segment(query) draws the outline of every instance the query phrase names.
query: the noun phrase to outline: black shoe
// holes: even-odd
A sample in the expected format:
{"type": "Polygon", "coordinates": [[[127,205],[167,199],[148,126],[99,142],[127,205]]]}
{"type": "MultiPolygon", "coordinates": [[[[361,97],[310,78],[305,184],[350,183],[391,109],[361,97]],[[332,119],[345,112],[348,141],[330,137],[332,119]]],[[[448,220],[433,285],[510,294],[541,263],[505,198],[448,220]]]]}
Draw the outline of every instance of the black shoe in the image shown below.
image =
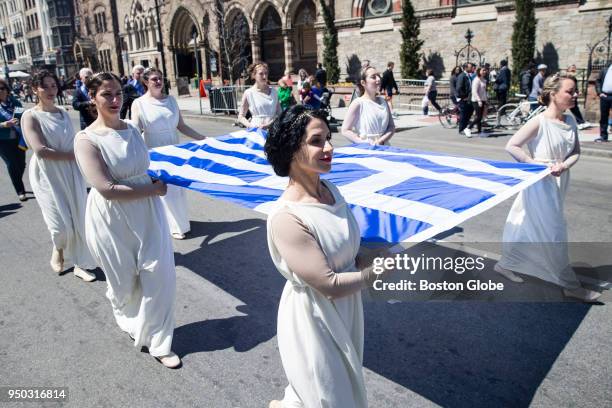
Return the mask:
{"type": "Polygon", "coordinates": [[[599,137],[595,139],[594,142],[599,143],[607,143],[608,141],[608,139],[607,138],[599,137]]]}

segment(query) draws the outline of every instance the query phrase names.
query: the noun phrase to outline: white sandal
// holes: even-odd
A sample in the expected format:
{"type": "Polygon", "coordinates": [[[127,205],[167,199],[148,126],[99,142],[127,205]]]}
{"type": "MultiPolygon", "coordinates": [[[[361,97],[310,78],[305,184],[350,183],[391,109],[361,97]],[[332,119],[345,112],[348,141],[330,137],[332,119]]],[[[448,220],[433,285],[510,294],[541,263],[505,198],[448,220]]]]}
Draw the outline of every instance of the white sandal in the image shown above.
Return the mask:
{"type": "Polygon", "coordinates": [[[87,282],[91,282],[96,280],[96,275],[77,266],[75,266],[74,269],[74,276],[81,278],[83,281],[87,282]]]}
{"type": "Polygon", "coordinates": [[[179,357],[174,352],[170,352],[170,354],[163,356],[154,356],[155,359],[160,363],[166,367],[172,369],[176,369],[181,367],[182,363],[179,357]]]}

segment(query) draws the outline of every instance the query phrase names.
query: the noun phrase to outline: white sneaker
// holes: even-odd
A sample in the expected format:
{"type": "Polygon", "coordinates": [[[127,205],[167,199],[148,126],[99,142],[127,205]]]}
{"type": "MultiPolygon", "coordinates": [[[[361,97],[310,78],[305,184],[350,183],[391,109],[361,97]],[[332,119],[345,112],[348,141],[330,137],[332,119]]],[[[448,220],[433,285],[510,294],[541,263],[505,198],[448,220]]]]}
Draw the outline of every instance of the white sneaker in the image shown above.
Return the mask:
{"type": "Polygon", "coordinates": [[[471,138],[472,136],[471,130],[469,128],[465,128],[463,132],[467,138],[471,138]]]}
{"type": "Polygon", "coordinates": [[[88,282],[92,282],[96,279],[96,275],[77,266],[75,266],[74,269],[74,276],[81,278],[83,281],[88,282]]]}
{"type": "Polygon", "coordinates": [[[581,130],[589,128],[593,126],[592,124],[588,122],[583,122],[585,123],[580,124],[577,126],[579,130],[581,130]]]}

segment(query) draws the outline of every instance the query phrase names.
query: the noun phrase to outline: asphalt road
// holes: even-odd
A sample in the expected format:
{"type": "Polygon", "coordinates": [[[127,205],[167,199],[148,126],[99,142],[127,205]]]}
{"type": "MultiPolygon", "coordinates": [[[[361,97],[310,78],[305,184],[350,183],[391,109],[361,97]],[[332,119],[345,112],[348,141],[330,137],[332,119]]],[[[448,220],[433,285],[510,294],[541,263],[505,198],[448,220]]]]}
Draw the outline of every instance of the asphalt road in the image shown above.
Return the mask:
{"type": "MultiPolygon", "coordinates": [[[[264,216],[249,210],[188,191],[193,233],[185,241],[174,241],[177,270],[176,328],[173,348],[183,358],[184,368],[174,371],[164,368],[147,354],[133,348],[129,339],[114,323],[102,272],[96,271],[100,280],[88,285],[67,272],[59,276],[50,270],[51,241],[35,199],[18,205],[3,166],[0,181],[0,232],[2,284],[0,288],[0,386],[27,387],[69,387],[69,400],[61,406],[80,407],[266,407],[270,399],[281,398],[286,382],[276,345],[276,313],[284,279],[275,271],[267,251],[264,216]]],[[[365,300],[365,378],[371,407],[572,407],[609,406],[612,400],[612,311],[611,304],[442,302],[389,303],[365,300]]],[[[612,160],[584,156],[572,171],[572,185],[565,205],[571,242],[600,242],[609,249],[612,242],[612,177],[612,160]]],[[[395,146],[498,159],[509,159],[502,147],[507,137],[466,140],[437,126],[399,133],[392,142],[395,146]]],[[[511,199],[444,235],[446,240],[464,242],[499,242],[511,199]]],[[[235,129],[229,123],[191,120],[187,122],[209,135],[220,135],[235,129]]],[[[11,404],[6,406],[59,406],[52,402],[11,404]]],[[[339,135],[333,135],[336,145],[344,144],[339,135]]]]}

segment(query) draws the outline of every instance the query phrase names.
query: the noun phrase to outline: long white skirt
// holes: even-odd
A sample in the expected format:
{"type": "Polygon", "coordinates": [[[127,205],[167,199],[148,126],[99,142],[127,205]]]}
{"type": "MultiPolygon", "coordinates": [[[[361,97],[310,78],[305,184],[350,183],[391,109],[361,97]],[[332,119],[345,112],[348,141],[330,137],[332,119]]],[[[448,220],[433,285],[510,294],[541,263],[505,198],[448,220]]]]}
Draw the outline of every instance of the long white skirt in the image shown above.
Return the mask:
{"type": "Polygon", "coordinates": [[[167,195],[160,197],[168,223],[170,231],[170,233],[176,233],[183,234],[190,231],[190,225],[186,195],[186,192],[184,188],[174,185],[167,184],[167,195]]]}

